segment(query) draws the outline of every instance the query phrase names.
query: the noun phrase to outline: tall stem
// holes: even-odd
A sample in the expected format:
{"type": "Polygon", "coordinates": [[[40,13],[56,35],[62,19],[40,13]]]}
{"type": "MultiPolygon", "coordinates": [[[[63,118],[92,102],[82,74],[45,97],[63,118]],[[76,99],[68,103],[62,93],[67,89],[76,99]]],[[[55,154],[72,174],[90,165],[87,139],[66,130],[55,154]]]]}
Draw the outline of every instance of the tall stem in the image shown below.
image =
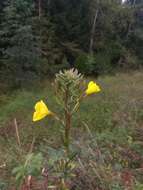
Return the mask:
{"type": "Polygon", "coordinates": [[[69,91],[68,87],[66,91],[65,102],[65,143],[64,141],[65,145],[65,146],[67,154],[69,154],[69,150],[70,140],[70,136],[71,122],[71,114],[68,107],[68,101],[69,95],[69,91]]]}

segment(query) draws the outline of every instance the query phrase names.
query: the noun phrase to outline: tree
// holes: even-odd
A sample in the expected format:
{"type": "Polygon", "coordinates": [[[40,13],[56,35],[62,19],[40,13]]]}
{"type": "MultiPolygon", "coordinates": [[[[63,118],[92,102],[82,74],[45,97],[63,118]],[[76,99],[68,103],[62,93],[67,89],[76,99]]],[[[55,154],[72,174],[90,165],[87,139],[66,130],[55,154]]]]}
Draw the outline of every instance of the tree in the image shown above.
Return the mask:
{"type": "Polygon", "coordinates": [[[134,25],[132,25],[132,31],[130,35],[130,37],[128,41],[128,48],[132,48],[132,49],[135,53],[139,59],[139,61],[143,66],[143,56],[142,52],[143,46],[143,1],[139,0],[135,0],[137,1],[130,1],[133,6],[134,3],[134,10],[133,8],[134,18],[134,25]],[[133,42],[135,43],[132,43],[133,42]]]}
{"type": "MultiPolygon", "coordinates": [[[[40,59],[40,53],[38,45],[38,39],[33,34],[32,26],[33,16],[32,17],[33,9],[33,4],[31,0],[24,1],[22,0],[10,0],[4,10],[4,21],[2,24],[1,37],[3,41],[3,56],[4,64],[3,66],[5,71],[6,69],[9,74],[9,76],[13,75],[13,80],[15,81],[17,85],[21,85],[21,81],[27,80],[27,76],[28,72],[38,72],[38,66],[40,59]]],[[[29,75],[31,78],[31,73],[29,75]]]]}

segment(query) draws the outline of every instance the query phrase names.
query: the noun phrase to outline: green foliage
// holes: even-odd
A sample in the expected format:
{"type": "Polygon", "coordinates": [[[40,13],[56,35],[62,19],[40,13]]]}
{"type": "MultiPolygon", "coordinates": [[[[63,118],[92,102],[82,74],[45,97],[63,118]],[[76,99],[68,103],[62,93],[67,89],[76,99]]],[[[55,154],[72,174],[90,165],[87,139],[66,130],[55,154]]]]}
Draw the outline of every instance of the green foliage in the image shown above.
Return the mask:
{"type": "Polygon", "coordinates": [[[117,69],[119,68],[126,69],[137,68],[138,66],[138,62],[137,57],[129,52],[118,42],[111,40],[110,40],[103,43],[103,46],[100,47],[100,50],[99,50],[93,55],[88,54],[84,53],[80,54],[77,58],[75,62],[75,67],[79,69],[78,70],[87,75],[94,74],[95,76],[98,75],[104,74],[111,73],[117,69]]]}
{"type": "Polygon", "coordinates": [[[91,74],[96,73],[96,61],[94,56],[85,54],[82,54],[78,56],[75,62],[75,66],[78,70],[86,75],[87,75],[91,74]]]}
{"type": "Polygon", "coordinates": [[[65,103],[65,99],[68,98],[67,103],[67,108],[69,111],[73,111],[72,110],[79,99],[79,96],[80,98],[82,91],[83,77],[84,76],[79,73],[78,74],[78,70],[71,69],[69,70],[65,70],[62,72],[61,70],[57,75],[56,73],[55,86],[56,98],[59,105],[64,109],[65,103]],[[68,94],[66,94],[67,92],[68,90],[68,94]]]}
{"type": "Polygon", "coordinates": [[[3,72],[7,73],[6,77],[4,74],[5,81],[6,80],[10,80],[10,77],[12,77],[11,79],[15,85],[19,87],[20,86],[25,83],[29,80],[29,81],[34,78],[34,73],[32,72],[37,72],[40,61],[40,55],[41,55],[39,50],[38,39],[34,35],[32,30],[33,30],[31,25],[32,19],[33,6],[32,1],[11,0],[13,1],[9,1],[7,6],[5,7],[4,12],[4,16],[2,24],[2,29],[0,33],[3,45],[3,51],[2,49],[3,57],[3,72]]]}
{"type": "Polygon", "coordinates": [[[119,184],[114,184],[113,186],[112,184],[111,190],[123,190],[123,186],[122,188],[119,184]]]}
{"type": "Polygon", "coordinates": [[[19,166],[15,167],[12,172],[12,174],[16,176],[15,178],[16,180],[17,185],[20,185],[23,181],[25,178],[26,177],[31,176],[29,175],[34,176],[39,176],[41,173],[41,171],[43,163],[43,158],[41,154],[41,153],[36,154],[30,153],[32,154],[28,154],[25,158],[24,163],[23,163],[19,166]]]}
{"type": "Polygon", "coordinates": [[[7,188],[7,184],[5,182],[0,180],[0,190],[6,190],[7,188]]]}
{"type": "Polygon", "coordinates": [[[136,182],[136,184],[134,188],[136,190],[142,190],[143,188],[143,184],[142,184],[138,182],[136,182]]]}
{"type": "Polygon", "coordinates": [[[55,176],[61,177],[59,178],[67,179],[73,176],[73,170],[75,169],[75,165],[74,160],[75,156],[72,156],[68,158],[67,157],[64,151],[62,150],[64,149],[59,149],[57,150],[49,147],[48,150],[49,148],[48,153],[48,155],[50,159],[49,159],[48,163],[52,169],[54,171],[51,171],[57,175],[55,176]]]}
{"type": "Polygon", "coordinates": [[[110,55],[109,55],[105,52],[101,52],[100,54],[100,52],[96,54],[95,57],[96,63],[95,68],[95,72],[96,70],[97,74],[103,74],[111,72],[113,68],[112,69],[111,63],[111,59],[110,55]]]}
{"type": "Polygon", "coordinates": [[[76,112],[80,104],[80,102],[84,95],[85,88],[83,84],[83,75],[80,73],[79,73],[77,69],[72,69],[68,70],[60,71],[57,75],[56,73],[55,86],[55,93],[57,102],[61,109],[63,120],[61,120],[64,127],[62,140],[66,150],[67,154],[70,154],[70,135],[72,124],[71,126],[72,118],[73,114],[76,112]]]}
{"type": "Polygon", "coordinates": [[[92,74],[98,75],[100,74],[109,73],[119,68],[126,70],[138,68],[142,65],[142,48],[143,40],[142,33],[143,29],[142,18],[142,4],[140,0],[136,1],[133,7],[133,1],[128,1],[124,4],[119,1],[80,0],[76,3],[75,0],[62,1],[64,0],[43,1],[39,3],[41,1],[23,0],[6,0],[0,2],[0,79],[1,83],[11,83],[11,86],[18,87],[23,86],[32,81],[35,81],[48,75],[53,75],[61,69],[69,68],[74,66],[87,75],[92,74]],[[88,55],[91,38],[93,39],[93,55],[88,55]],[[95,31],[91,35],[95,16],[97,9],[98,11],[97,19],[95,25],[95,31]]]}

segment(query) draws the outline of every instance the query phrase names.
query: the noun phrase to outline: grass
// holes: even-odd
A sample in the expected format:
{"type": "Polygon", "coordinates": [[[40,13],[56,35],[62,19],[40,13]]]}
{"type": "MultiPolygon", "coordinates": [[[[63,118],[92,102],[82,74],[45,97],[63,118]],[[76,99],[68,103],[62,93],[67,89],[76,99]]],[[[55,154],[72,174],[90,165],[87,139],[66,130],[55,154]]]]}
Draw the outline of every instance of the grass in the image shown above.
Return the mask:
{"type": "MultiPolygon", "coordinates": [[[[112,169],[116,167],[122,167],[122,169],[138,170],[142,167],[141,165],[143,153],[143,132],[142,128],[143,124],[143,75],[140,71],[128,74],[118,74],[115,76],[105,76],[98,79],[97,81],[102,88],[102,92],[94,96],[88,97],[83,102],[77,115],[73,119],[73,129],[72,134],[75,140],[74,143],[78,143],[81,149],[85,150],[86,155],[84,155],[82,161],[85,168],[87,167],[85,162],[84,162],[91,153],[88,152],[87,144],[91,144],[91,139],[84,126],[87,124],[93,136],[100,146],[101,151],[107,163],[112,165],[112,169]],[[138,155],[140,157],[139,161],[130,158],[132,153],[132,156],[138,155]],[[109,161],[109,159],[106,160],[107,156],[111,156],[114,158],[109,161]],[[128,167],[124,166],[125,162],[128,162],[128,167]],[[120,165],[119,157],[123,164],[120,165]],[[124,150],[126,153],[124,156],[124,150]],[[130,155],[128,151],[131,151],[130,155]]],[[[33,138],[35,138],[34,151],[41,152],[45,152],[47,147],[51,147],[55,148],[59,147],[60,142],[59,131],[60,130],[58,124],[52,118],[46,119],[44,121],[33,124],[31,120],[33,111],[33,107],[36,101],[43,99],[48,105],[51,110],[61,111],[55,104],[54,95],[52,91],[51,83],[45,81],[44,83],[28,90],[25,89],[16,91],[11,94],[0,96],[0,104],[1,108],[0,121],[0,165],[6,164],[6,167],[0,169],[0,185],[3,183],[12,184],[14,183],[14,179],[11,174],[12,168],[16,166],[23,159],[21,155],[25,155],[28,151],[31,145],[33,138]],[[20,152],[16,140],[14,122],[14,118],[17,119],[22,146],[20,152]]],[[[89,173],[86,174],[93,176],[92,169],[94,168],[103,178],[101,171],[104,168],[95,168],[93,166],[89,173]]],[[[140,174],[136,174],[135,177],[139,184],[139,186],[143,179],[140,174]]],[[[76,189],[93,189],[86,184],[84,187],[76,189]]],[[[93,155],[91,161],[96,160],[96,154],[94,158],[93,155]]],[[[102,181],[108,183],[105,176],[102,181]]],[[[121,189],[113,187],[112,190],[121,189]]],[[[94,150],[94,147],[90,147],[94,150]]]]}

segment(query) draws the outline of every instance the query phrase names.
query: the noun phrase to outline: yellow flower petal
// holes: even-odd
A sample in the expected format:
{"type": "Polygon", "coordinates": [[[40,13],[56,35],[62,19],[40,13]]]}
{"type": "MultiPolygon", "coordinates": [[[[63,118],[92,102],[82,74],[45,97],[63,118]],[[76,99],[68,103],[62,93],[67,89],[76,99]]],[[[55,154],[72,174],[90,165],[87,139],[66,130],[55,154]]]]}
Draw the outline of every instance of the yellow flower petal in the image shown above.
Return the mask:
{"type": "Polygon", "coordinates": [[[33,115],[33,120],[34,122],[40,120],[44,118],[48,115],[51,115],[51,111],[48,110],[48,108],[45,103],[41,100],[42,101],[37,102],[35,106],[35,111],[33,115]]]}
{"type": "Polygon", "coordinates": [[[90,81],[88,85],[88,87],[85,92],[86,94],[87,95],[88,95],[100,92],[101,91],[100,87],[95,83],[96,82],[90,81]]]}

